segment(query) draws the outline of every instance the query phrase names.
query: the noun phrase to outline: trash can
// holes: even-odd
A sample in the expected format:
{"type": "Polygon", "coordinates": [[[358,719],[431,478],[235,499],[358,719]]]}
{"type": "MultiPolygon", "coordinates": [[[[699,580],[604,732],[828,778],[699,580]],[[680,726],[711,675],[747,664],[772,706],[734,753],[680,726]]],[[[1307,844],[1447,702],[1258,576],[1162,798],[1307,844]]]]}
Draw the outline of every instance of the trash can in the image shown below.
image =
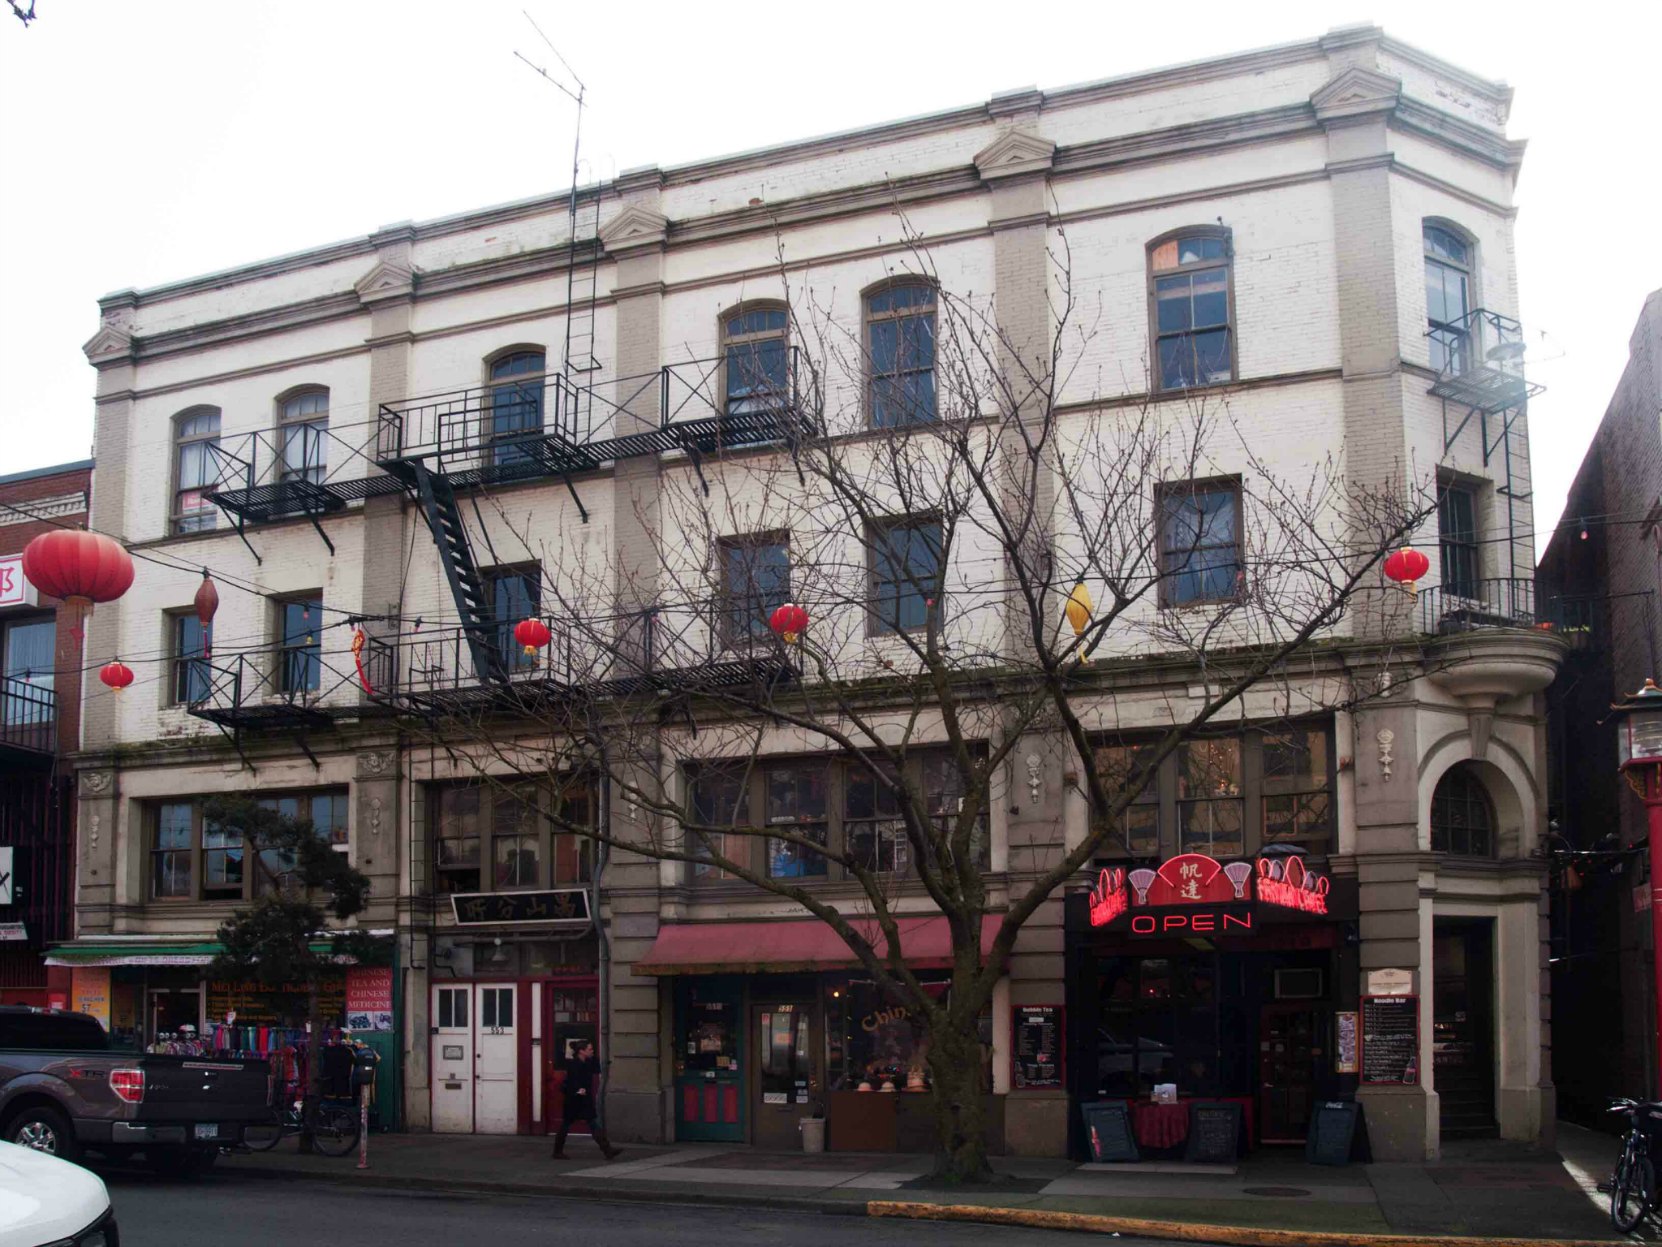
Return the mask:
{"type": "Polygon", "coordinates": [[[821,1153],[825,1151],[825,1141],[826,1119],[822,1117],[800,1119],[800,1129],[802,1137],[803,1151],[807,1153],[821,1153]]]}

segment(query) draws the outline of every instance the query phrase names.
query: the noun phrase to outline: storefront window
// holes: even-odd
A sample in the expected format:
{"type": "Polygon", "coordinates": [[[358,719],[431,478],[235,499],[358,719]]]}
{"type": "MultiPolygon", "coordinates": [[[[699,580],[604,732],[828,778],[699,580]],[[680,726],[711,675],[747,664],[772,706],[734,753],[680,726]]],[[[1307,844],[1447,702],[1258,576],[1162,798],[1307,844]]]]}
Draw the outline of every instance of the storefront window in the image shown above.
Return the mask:
{"type": "Polygon", "coordinates": [[[1244,805],[1241,780],[1241,743],[1237,738],[1191,740],[1180,747],[1178,766],[1178,819],[1182,852],[1199,852],[1218,858],[1238,857],[1244,853],[1244,805]]]}
{"type": "Polygon", "coordinates": [[[1100,964],[1100,1009],[1096,1048],[1098,1093],[1107,1096],[1144,1097],[1156,1083],[1176,1083],[1180,1094],[1216,1094],[1218,1087],[1217,965],[1214,956],[1164,958],[1106,958],[1100,964]]]}
{"type": "MultiPolygon", "coordinates": [[[[1119,819],[1118,832],[1104,848],[1118,847],[1131,857],[1155,857],[1160,853],[1160,801],[1157,771],[1138,792],[1119,819]]],[[[1104,745],[1095,750],[1098,772],[1111,800],[1117,796],[1154,748],[1149,745],[1104,745]]]]}
{"type": "Polygon", "coordinates": [[[1303,845],[1309,851],[1323,856],[1330,851],[1333,825],[1328,739],[1325,729],[1299,728],[1265,734],[1262,743],[1262,843],[1293,843],[1303,845]]]}
{"type": "MultiPolygon", "coordinates": [[[[823,765],[806,765],[770,768],[766,781],[767,824],[770,828],[786,826],[798,837],[823,846],[827,841],[827,795],[826,770],[823,765]]],[[[770,876],[786,878],[824,876],[828,870],[824,855],[801,844],[770,838],[768,842],[768,872],[770,876]]]]}

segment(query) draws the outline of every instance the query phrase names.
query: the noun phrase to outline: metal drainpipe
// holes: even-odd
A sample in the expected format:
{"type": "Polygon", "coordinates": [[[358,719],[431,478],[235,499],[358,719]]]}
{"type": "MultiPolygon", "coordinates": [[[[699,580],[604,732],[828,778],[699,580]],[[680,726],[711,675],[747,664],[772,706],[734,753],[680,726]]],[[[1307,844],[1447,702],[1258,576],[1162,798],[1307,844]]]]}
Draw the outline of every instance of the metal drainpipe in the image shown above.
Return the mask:
{"type": "MultiPolygon", "coordinates": [[[[597,942],[599,983],[597,1000],[599,1015],[599,1049],[606,1055],[601,1063],[600,1084],[597,1093],[597,1111],[603,1129],[606,1121],[605,1098],[611,1061],[609,999],[609,972],[610,958],[608,938],[601,918],[600,901],[602,879],[609,855],[609,847],[604,840],[597,842],[595,866],[591,883],[591,914],[597,942]]],[[[610,834],[610,778],[600,785],[600,809],[598,815],[604,834],[610,834]]]]}

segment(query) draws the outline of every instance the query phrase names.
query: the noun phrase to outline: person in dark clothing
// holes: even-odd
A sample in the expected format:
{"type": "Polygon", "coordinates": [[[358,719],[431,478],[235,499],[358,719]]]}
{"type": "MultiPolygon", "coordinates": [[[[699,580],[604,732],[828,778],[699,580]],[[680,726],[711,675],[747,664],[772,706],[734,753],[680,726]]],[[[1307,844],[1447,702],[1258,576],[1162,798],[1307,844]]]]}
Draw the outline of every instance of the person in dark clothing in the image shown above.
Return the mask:
{"type": "Polygon", "coordinates": [[[620,1150],[611,1146],[602,1125],[598,1120],[596,1099],[599,1068],[593,1043],[584,1041],[578,1045],[566,1067],[564,1084],[563,1115],[552,1154],[554,1159],[566,1159],[564,1146],[572,1124],[577,1121],[588,1121],[591,1134],[608,1161],[620,1154],[620,1150]]]}

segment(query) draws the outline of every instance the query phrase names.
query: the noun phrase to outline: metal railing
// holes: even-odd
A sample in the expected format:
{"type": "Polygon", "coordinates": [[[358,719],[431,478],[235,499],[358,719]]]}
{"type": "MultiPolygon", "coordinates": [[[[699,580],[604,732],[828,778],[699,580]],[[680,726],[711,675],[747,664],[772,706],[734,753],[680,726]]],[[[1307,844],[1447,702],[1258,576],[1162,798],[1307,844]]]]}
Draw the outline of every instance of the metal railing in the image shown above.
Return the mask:
{"type": "Polygon", "coordinates": [[[1436,585],[1420,590],[1416,601],[1419,631],[1427,635],[1442,635],[1481,628],[1506,627],[1534,627],[1537,622],[1533,579],[1499,578],[1436,585]]]}
{"type": "Polygon", "coordinates": [[[1519,320],[1479,307],[1454,321],[1434,326],[1425,333],[1430,349],[1431,364],[1438,374],[1430,392],[1472,408],[1491,412],[1520,407],[1529,399],[1545,389],[1528,381],[1524,374],[1525,341],[1519,320]]]}
{"type": "Polygon", "coordinates": [[[56,751],[57,706],[55,689],[19,677],[0,677],[0,746],[32,753],[51,754],[56,751]]]}
{"type": "Polygon", "coordinates": [[[367,646],[362,656],[362,674],[349,646],[330,648],[319,645],[263,647],[190,660],[186,708],[194,716],[225,725],[271,725],[317,719],[359,708],[371,689],[391,682],[392,672],[380,653],[367,646]],[[367,684],[367,689],[356,695],[342,695],[343,687],[367,684]]]}

